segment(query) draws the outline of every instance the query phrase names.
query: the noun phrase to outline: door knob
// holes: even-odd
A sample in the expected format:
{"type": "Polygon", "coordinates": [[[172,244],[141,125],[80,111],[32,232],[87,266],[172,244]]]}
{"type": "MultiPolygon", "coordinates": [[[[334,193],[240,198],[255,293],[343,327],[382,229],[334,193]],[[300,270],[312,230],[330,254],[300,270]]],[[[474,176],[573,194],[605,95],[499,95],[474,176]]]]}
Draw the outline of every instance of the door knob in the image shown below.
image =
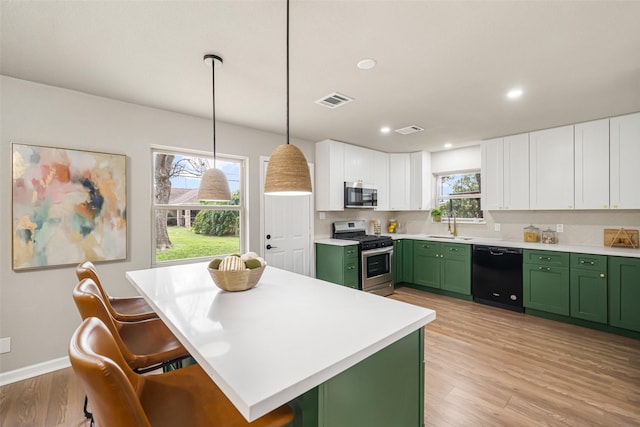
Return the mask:
{"type": "Polygon", "coordinates": [[[267,244],[266,247],[267,250],[269,250],[273,248],[273,249],[278,248],[269,244],[267,244]]]}

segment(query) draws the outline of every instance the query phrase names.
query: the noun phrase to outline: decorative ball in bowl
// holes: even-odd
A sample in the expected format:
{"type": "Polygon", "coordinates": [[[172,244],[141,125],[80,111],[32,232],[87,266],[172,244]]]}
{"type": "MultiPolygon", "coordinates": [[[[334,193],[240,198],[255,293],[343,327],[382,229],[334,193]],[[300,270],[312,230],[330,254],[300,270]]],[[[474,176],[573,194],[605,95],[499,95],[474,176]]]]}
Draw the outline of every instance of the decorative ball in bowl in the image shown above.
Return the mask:
{"type": "Polygon", "coordinates": [[[239,291],[244,291],[253,288],[259,281],[266,267],[266,262],[254,252],[248,252],[240,256],[239,254],[230,255],[224,258],[215,258],[209,263],[208,270],[214,283],[222,290],[234,292],[239,291]]]}

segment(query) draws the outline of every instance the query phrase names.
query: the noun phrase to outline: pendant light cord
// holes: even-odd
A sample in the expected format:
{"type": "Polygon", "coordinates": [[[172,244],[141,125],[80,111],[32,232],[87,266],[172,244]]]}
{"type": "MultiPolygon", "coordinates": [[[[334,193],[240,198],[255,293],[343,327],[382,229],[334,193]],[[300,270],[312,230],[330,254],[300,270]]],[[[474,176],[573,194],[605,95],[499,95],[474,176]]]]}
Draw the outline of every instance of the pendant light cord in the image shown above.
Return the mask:
{"type": "Polygon", "coordinates": [[[286,141],[288,145],[290,143],[289,106],[289,0],[287,0],[286,21],[286,75],[286,137],[286,141]]]}
{"type": "Polygon", "coordinates": [[[213,150],[214,166],[214,170],[216,167],[216,130],[215,97],[215,59],[212,59],[211,68],[212,66],[212,115],[213,119],[212,123],[213,139],[213,150]]]}

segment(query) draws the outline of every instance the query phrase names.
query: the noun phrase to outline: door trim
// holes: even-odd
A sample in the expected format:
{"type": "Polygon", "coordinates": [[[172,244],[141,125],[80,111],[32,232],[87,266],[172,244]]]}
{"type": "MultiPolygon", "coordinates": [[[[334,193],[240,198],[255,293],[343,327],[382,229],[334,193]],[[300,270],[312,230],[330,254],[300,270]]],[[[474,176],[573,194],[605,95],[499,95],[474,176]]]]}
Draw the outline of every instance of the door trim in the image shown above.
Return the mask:
{"type": "MultiPolygon", "coordinates": [[[[264,179],[266,171],[266,165],[271,157],[265,156],[260,156],[260,249],[260,256],[265,257],[265,223],[264,219],[265,211],[264,207],[265,203],[264,198],[264,179]]],[[[309,219],[310,228],[309,245],[309,257],[310,265],[309,271],[310,277],[315,277],[315,201],[314,192],[310,196],[309,219]]],[[[314,163],[308,163],[310,172],[310,176],[314,177],[314,163]]],[[[314,179],[312,178],[312,192],[315,191],[314,179]]]]}

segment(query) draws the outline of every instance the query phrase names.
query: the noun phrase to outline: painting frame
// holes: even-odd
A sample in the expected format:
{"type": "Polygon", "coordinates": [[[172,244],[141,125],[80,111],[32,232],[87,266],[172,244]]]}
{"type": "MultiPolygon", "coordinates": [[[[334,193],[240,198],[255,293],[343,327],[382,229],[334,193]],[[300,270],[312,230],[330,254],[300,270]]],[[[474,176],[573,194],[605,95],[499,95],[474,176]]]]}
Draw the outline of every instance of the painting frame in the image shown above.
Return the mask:
{"type": "Polygon", "coordinates": [[[12,191],[11,196],[12,246],[12,270],[17,271],[59,267],[78,264],[86,260],[94,262],[126,260],[128,248],[127,193],[127,155],[58,147],[28,144],[13,142],[11,154],[12,191]]]}

